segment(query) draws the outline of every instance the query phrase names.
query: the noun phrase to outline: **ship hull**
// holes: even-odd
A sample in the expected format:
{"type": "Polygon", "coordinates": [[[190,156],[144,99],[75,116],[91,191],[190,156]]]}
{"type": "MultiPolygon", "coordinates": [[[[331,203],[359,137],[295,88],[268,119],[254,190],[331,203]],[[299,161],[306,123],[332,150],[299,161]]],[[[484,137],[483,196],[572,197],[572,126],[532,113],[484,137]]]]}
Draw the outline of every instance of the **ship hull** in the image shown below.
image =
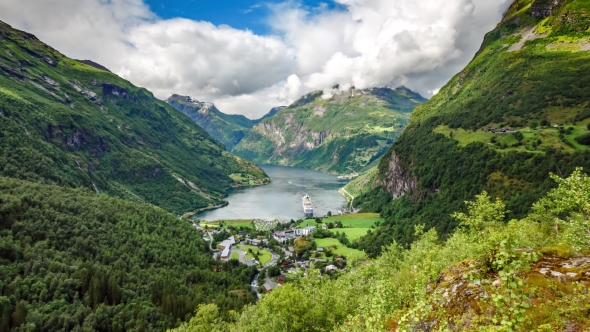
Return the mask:
{"type": "Polygon", "coordinates": [[[313,205],[309,196],[306,195],[302,197],[302,206],[305,217],[306,218],[313,218],[313,205]]]}

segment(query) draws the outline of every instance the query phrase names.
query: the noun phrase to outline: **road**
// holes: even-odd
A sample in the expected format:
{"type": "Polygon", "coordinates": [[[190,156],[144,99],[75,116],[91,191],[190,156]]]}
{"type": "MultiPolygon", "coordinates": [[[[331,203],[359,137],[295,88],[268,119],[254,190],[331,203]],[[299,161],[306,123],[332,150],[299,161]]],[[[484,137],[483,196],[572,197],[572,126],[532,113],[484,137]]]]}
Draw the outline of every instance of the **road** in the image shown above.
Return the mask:
{"type": "Polygon", "coordinates": [[[268,248],[267,249],[271,254],[272,256],[269,262],[267,262],[264,266],[263,264],[263,268],[269,267],[275,265],[280,257],[280,256],[273,251],[268,248]]]}
{"type": "Polygon", "coordinates": [[[209,244],[210,250],[213,250],[212,246],[213,240],[213,236],[212,238],[211,232],[207,232],[208,235],[210,239],[209,244]]]}
{"type": "Polygon", "coordinates": [[[247,260],[245,252],[241,249],[236,248],[238,247],[233,247],[235,248],[231,250],[236,250],[238,254],[238,258],[239,262],[243,264],[247,264],[247,260]]]}
{"type": "Polygon", "coordinates": [[[350,206],[352,211],[354,208],[353,206],[354,196],[352,195],[343,188],[339,189],[347,195],[351,197],[350,206]]]}

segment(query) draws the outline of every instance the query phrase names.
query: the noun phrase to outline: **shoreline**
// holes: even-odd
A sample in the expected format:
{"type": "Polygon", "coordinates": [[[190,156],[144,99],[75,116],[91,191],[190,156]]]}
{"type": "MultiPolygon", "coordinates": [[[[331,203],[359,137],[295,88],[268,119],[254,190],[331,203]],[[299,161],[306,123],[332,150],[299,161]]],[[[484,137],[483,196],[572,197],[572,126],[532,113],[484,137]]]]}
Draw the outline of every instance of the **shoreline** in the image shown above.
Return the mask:
{"type": "MultiPolygon", "coordinates": [[[[182,219],[189,219],[196,214],[204,211],[213,210],[221,208],[226,207],[229,205],[229,201],[224,201],[224,203],[220,205],[208,207],[200,208],[193,211],[189,212],[186,213],[181,216],[182,219]]],[[[239,188],[256,187],[267,185],[269,185],[272,181],[271,179],[270,181],[265,183],[252,185],[241,185],[233,186],[226,188],[226,190],[231,189],[239,188]]],[[[224,198],[228,196],[226,192],[224,198]]]]}
{"type": "Polygon", "coordinates": [[[200,208],[196,210],[189,212],[186,213],[180,218],[185,219],[190,219],[190,218],[198,213],[209,210],[212,210],[225,207],[229,205],[229,203],[228,201],[224,201],[224,204],[215,206],[200,208]]]}

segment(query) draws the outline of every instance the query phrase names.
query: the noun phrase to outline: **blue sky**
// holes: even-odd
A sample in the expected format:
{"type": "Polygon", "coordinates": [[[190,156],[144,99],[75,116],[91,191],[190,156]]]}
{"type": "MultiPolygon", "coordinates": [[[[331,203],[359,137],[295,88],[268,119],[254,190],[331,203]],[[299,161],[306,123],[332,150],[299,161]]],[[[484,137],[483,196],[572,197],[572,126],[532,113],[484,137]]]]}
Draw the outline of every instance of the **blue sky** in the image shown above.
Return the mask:
{"type": "MultiPolygon", "coordinates": [[[[267,18],[271,13],[267,5],[270,4],[284,2],[283,0],[270,0],[266,1],[248,0],[168,0],[164,1],[160,0],[148,0],[144,1],[149,5],[150,9],[163,19],[167,19],[179,17],[200,21],[207,21],[217,25],[225,24],[237,29],[247,29],[252,31],[258,35],[268,35],[272,33],[271,27],[267,24],[267,18]]],[[[308,9],[322,6],[326,6],[331,9],[344,10],[343,6],[331,0],[306,0],[302,1],[296,1],[302,6],[308,9]]]]}

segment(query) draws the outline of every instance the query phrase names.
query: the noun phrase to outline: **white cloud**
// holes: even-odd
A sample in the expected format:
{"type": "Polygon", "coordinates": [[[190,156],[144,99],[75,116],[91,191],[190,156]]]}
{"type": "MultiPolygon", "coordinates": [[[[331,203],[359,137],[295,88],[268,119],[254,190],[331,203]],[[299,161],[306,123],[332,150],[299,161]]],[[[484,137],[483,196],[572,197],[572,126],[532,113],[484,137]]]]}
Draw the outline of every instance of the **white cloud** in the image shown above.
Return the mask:
{"type": "Polygon", "coordinates": [[[269,6],[274,14],[268,20],[276,35],[258,36],[249,31],[183,19],[160,20],[141,0],[3,0],[0,4],[0,19],[16,27],[32,33],[70,57],[95,60],[136,84],[147,88],[163,99],[173,93],[187,94],[203,101],[213,101],[223,112],[244,114],[251,117],[259,117],[273,106],[287,103],[312,90],[323,90],[326,97],[335,83],[345,87],[395,86],[403,84],[427,96],[432,95],[466,64],[477,50],[485,33],[496,24],[507,5],[507,0],[337,0],[345,9],[332,10],[325,6],[306,8],[293,1],[269,6]]]}

